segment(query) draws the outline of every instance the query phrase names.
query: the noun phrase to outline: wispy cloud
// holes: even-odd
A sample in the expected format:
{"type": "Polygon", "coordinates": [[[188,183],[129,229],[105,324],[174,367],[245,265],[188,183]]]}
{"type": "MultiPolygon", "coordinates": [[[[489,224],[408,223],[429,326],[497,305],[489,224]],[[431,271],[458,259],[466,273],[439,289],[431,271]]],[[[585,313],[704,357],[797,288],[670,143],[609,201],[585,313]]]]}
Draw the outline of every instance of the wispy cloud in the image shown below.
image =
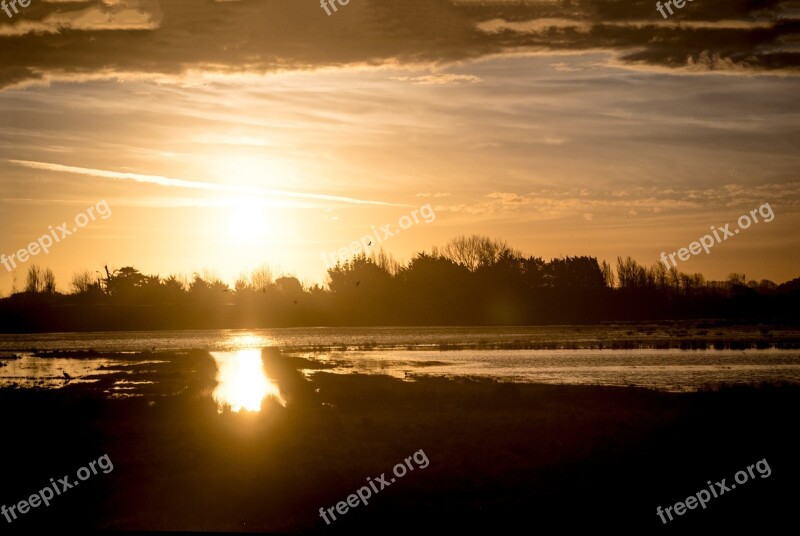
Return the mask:
{"type": "Polygon", "coordinates": [[[340,196],[259,188],[246,186],[232,185],[182,179],[161,176],[103,170],[63,165],[59,164],[11,159],[9,163],[30,168],[65,173],[76,174],[122,181],[130,181],[167,187],[222,192],[230,194],[306,199],[360,205],[389,206],[411,206],[409,205],[373,200],[366,200],[340,196]]]}
{"type": "Polygon", "coordinates": [[[576,188],[544,189],[524,194],[509,192],[492,192],[473,202],[436,206],[437,211],[467,214],[487,220],[540,221],[581,216],[584,220],[652,215],[661,216],[678,213],[693,213],[726,211],[756,206],[766,201],[783,206],[800,206],[800,182],[780,184],[765,184],[757,186],[738,184],[728,184],[718,188],[701,189],[691,188],[676,189],[653,187],[638,187],[625,191],[592,191],[576,188]]]}
{"type": "Polygon", "coordinates": [[[471,75],[448,74],[444,73],[437,73],[439,74],[426,75],[411,77],[393,77],[394,80],[403,81],[407,81],[419,85],[447,85],[469,83],[477,83],[481,81],[479,77],[471,75]]]}

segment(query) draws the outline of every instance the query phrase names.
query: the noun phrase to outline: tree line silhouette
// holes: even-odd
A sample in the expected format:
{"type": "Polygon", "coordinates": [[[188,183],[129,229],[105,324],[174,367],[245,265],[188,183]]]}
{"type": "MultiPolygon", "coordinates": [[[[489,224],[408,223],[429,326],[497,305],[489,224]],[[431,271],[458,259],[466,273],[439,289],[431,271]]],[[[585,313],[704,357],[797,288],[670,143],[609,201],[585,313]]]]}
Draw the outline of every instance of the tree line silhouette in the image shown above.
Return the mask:
{"type": "Polygon", "coordinates": [[[511,325],[703,318],[766,322],[797,321],[800,278],[778,285],[770,281],[747,281],[744,274],[731,273],[727,281],[708,281],[700,274],[686,274],[657,262],[648,268],[629,257],[616,259],[616,267],[588,256],[545,259],[524,255],[501,240],[476,235],[455,238],[443,247],[417,253],[407,264],[400,264],[382,250],[371,255],[361,254],[328,270],[327,284],[304,287],[295,276],[275,277],[267,265],[240,276],[232,288],[213,274],[194,274],[192,280],[143,274],[131,266],[101,272],[85,270],[73,275],[70,294],[58,293],[52,271],[33,265],[28,269],[24,290],[0,300],[0,329],[6,332],[109,330],[239,328],[306,326],[427,325],[511,325]]]}

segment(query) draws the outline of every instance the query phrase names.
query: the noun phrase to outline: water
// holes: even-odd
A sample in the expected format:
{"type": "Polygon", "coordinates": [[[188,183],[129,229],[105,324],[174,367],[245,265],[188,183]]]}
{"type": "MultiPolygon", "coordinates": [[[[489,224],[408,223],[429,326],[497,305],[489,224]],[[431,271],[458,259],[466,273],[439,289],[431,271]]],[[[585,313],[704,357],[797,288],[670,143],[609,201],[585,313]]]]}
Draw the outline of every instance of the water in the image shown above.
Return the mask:
{"type": "Polygon", "coordinates": [[[214,330],[22,334],[16,335],[0,334],[0,353],[40,350],[93,350],[113,352],[184,350],[197,349],[212,351],[234,351],[256,347],[277,346],[286,349],[315,349],[321,347],[350,347],[419,349],[458,346],[479,346],[497,344],[527,344],[576,348],[591,348],[600,344],[619,341],[650,345],[686,337],[696,338],[757,339],[779,334],[784,338],[800,339],[800,331],[789,329],[768,332],[758,327],[686,328],[655,324],[617,325],[511,327],[412,327],[368,328],[294,328],[247,330],[214,330]]]}
{"type": "Polygon", "coordinates": [[[282,405],[286,407],[286,402],[276,383],[269,378],[265,373],[261,358],[261,352],[257,349],[244,349],[233,352],[211,352],[218,366],[218,383],[212,395],[217,404],[220,411],[228,410],[233,412],[248,411],[259,411],[263,401],[268,395],[274,398],[282,405]]]}
{"type": "MultiPolygon", "coordinates": [[[[751,341],[774,336],[756,328],[677,329],[668,325],[490,328],[294,328],[288,329],[36,334],[32,335],[0,335],[0,361],[8,364],[0,369],[0,386],[39,387],[61,387],[67,383],[62,372],[67,372],[75,382],[121,363],[142,363],[119,353],[157,351],[147,359],[157,359],[162,352],[202,349],[212,352],[222,373],[235,375],[229,356],[238,354],[237,361],[247,362],[246,352],[266,347],[278,347],[287,355],[306,358],[301,372],[309,378],[323,370],[335,373],[383,374],[410,381],[422,375],[487,377],[508,381],[566,384],[637,386],[670,391],[689,391],[720,384],[783,381],[800,384],[800,350],[779,349],[766,344],[764,349],[682,350],[674,348],[652,348],[684,336],[751,341]],[[90,358],[33,358],[32,352],[51,350],[90,350],[100,353],[90,358]],[[604,347],[621,341],[634,349],[608,349],[604,347]],[[7,359],[12,354],[23,355],[21,359],[7,359]]],[[[784,330],[776,340],[794,337],[796,333],[784,330]]],[[[115,386],[120,390],[135,390],[135,384],[115,386]]],[[[260,394],[263,385],[253,389],[260,394]]]]}
{"type": "MultiPolygon", "coordinates": [[[[418,375],[487,377],[503,380],[552,384],[638,386],[669,391],[690,391],[723,383],[746,383],[766,381],[785,381],[800,384],[800,352],[793,350],[667,350],[634,349],[630,350],[524,350],[396,351],[309,353],[299,355],[335,365],[328,372],[343,373],[384,374],[403,379],[412,379],[418,375]]],[[[308,369],[303,372],[310,376],[319,371],[314,369],[308,369]]]]}

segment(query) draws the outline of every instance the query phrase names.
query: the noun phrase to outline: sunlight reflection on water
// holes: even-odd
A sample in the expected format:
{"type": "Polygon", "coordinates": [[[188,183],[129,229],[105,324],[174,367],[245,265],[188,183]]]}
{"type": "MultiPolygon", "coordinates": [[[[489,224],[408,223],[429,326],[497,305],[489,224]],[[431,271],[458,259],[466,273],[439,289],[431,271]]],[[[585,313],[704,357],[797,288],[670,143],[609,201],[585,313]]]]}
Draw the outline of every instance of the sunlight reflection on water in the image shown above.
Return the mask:
{"type": "Polygon", "coordinates": [[[264,369],[261,354],[261,350],[256,348],[240,350],[233,352],[210,352],[217,363],[218,370],[217,377],[218,384],[213,393],[213,398],[218,403],[218,412],[223,412],[225,408],[230,408],[231,412],[249,411],[256,412],[260,411],[263,400],[269,396],[278,401],[282,406],[286,406],[286,401],[276,384],[267,375],[264,369]]]}

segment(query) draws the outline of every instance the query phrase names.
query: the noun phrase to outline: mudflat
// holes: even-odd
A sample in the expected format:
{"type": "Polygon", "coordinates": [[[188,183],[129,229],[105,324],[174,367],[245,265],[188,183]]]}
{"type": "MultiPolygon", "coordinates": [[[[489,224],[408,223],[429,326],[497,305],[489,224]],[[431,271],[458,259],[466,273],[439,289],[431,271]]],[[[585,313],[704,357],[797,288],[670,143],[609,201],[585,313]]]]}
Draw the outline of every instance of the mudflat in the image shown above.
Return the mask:
{"type": "Polygon", "coordinates": [[[263,365],[284,394],[285,407],[273,398],[265,399],[259,412],[221,411],[212,397],[216,372],[215,361],[206,351],[159,353],[157,362],[124,366],[96,377],[97,382],[68,384],[59,389],[1,389],[3,420],[1,505],[15,504],[56,480],[107,453],[115,470],[98,474],[10,522],[0,516],[0,526],[7,530],[81,529],[376,533],[415,530],[480,530],[500,534],[522,526],[532,530],[606,528],[643,531],[781,527],[790,526],[800,471],[796,411],[800,402],[800,386],[772,384],[730,387],[693,393],[667,393],[637,388],[504,383],[478,378],[396,378],[319,371],[308,378],[297,372],[309,364],[275,351],[263,351],[263,365]],[[392,477],[395,465],[422,449],[430,463],[409,472],[328,525],[318,511],[343,501],[371,479],[392,477]],[[725,477],[730,487],[736,473],[764,459],[772,473],[759,474],[709,502],[663,523],[655,509],[670,507],[725,477]],[[140,383],[135,396],[114,398],[104,391],[122,377],[140,383]]]}

